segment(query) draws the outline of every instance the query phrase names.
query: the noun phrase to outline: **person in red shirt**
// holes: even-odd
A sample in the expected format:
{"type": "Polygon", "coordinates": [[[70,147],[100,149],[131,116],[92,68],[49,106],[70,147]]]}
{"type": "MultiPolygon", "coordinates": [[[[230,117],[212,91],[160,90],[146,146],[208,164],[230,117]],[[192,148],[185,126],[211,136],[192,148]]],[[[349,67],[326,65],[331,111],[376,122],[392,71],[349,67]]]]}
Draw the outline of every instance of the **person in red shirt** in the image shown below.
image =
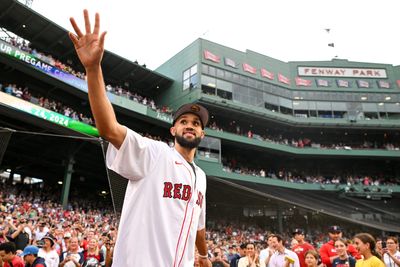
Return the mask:
{"type": "Polygon", "coordinates": [[[24,263],[22,259],[16,255],[16,247],[14,243],[12,242],[6,242],[1,244],[0,245],[0,266],[7,267],[13,266],[14,267],[25,267],[24,263]]]}
{"type": "Polygon", "coordinates": [[[299,243],[292,247],[292,249],[298,256],[300,264],[300,267],[305,267],[307,266],[305,262],[305,253],[309,250],[315,250],[313,246],[307,242],[305,240],[305,233],[303,229],[297,228],[292,232],[293,234],[294,239],[299,243]]]}
{"type": "MultiPolygon", "coordinates": [[[[336,249],[334,245],[335,241],[336,241],[340,238],[342,238],[342,230],[339,226],[335,225],[331,226],[330,226],[328,230],[329,232],[330,241],[322,245],[319,251],[320,256],[322,261],[322,263],[326,265],[326,267],[332,267],[332,264],[333,260],[339,257],[336,252],[336,249]]],[[[361,258],[355,247],[353,245],[349,244],[347,248],[347,252],[356,259],[360,259],[361,258]]]]}

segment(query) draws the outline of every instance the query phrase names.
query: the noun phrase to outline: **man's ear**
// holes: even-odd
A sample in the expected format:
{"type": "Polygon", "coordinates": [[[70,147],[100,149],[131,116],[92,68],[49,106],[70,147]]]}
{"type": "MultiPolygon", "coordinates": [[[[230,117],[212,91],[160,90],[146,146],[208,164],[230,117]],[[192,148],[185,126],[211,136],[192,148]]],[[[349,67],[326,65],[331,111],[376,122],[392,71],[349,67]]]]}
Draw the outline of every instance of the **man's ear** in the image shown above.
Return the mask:
{"type": "Polygon", "coordinates": [[[171,135],[175,137],[176,132],[176,128],[175,127],[171,127],[170,130],[171,135]]]}
{"type": "Polygon", "coordinates": [[[202,130],[200,138],[203,139],[205,136],[205,132],[206,131],[202,130]]]}

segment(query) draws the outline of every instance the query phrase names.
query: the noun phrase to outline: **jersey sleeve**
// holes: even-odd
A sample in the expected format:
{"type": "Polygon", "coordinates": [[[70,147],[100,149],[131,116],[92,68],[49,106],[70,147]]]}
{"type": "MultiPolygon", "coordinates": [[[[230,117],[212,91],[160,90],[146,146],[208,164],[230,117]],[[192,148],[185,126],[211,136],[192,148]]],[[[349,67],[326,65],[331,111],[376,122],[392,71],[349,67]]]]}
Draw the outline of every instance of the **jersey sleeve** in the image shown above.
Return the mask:
{"type": "Polygon", "coordinates": [[[162,145],[153,140],[144,137],[128,128],[126,136],[120,148],[115,148],[110,142],[108,149],[107,148],[106,161],[107,167],[124,177],[131,180],[139,180],[146,176],[154,167],[157,162],[158,155],[162,145]]]}

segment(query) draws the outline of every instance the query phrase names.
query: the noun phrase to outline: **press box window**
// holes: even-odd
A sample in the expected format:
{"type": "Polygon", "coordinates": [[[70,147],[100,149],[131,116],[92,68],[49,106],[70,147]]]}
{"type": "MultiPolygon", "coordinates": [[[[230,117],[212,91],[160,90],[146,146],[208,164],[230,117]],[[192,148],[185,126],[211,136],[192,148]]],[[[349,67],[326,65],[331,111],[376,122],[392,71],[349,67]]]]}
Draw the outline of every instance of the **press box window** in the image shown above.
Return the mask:
{"type": "Polygon", "coordinates": [[[197,69],[197,65],[198,64],[194,65],[190,68],[184,71],[183,74],[183,90],[185,90],[195,88],[197,87],[198,80],[197,69]]]}

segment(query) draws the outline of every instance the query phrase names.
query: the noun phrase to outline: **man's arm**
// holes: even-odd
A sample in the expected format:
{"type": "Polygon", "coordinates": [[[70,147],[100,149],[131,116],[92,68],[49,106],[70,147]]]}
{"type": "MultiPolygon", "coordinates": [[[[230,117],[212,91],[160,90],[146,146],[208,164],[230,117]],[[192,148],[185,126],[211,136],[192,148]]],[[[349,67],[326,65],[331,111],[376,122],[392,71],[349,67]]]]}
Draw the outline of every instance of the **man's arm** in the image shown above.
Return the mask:
{"type": "Polygon", "coordinates": [[[75,22],[74,18],[70,18],[70,21],[75,31],[76,35],[70,32],[69,36],[74,45],[76,51],[81,62],[86,70],[88,89],[89,100],[92,112],[95,120],[96,126],[99,131],[100,135],[106,139],[119,149],[123,142],[126,135],[126,128],[121,125],[117,122],[116,116],[111,104],[107,97],[105,88],[103,75],[101,67],[101,62],[104,52],[104,43],[106,31],[99,35],[100,25],[100,16],[96,12],[94,29],[92,33],[88,12],[88,11],[84,9],[85,29],[87,33],[83,34],[75,22]]]}
{"type": "Polygon", "coordinates": [[[198,252],[199,253],[200,257],[199,258],[200,266],[209,266],[211,267],[211,263],[208,257],[205,258],[200,256],[202,256],[208,256],[208,252],[207,247],[206,240],[205,236],[206,232],[205,228],[202,229],[197,231],[196,237],[196,241],[195,241],[198,252]]]}

